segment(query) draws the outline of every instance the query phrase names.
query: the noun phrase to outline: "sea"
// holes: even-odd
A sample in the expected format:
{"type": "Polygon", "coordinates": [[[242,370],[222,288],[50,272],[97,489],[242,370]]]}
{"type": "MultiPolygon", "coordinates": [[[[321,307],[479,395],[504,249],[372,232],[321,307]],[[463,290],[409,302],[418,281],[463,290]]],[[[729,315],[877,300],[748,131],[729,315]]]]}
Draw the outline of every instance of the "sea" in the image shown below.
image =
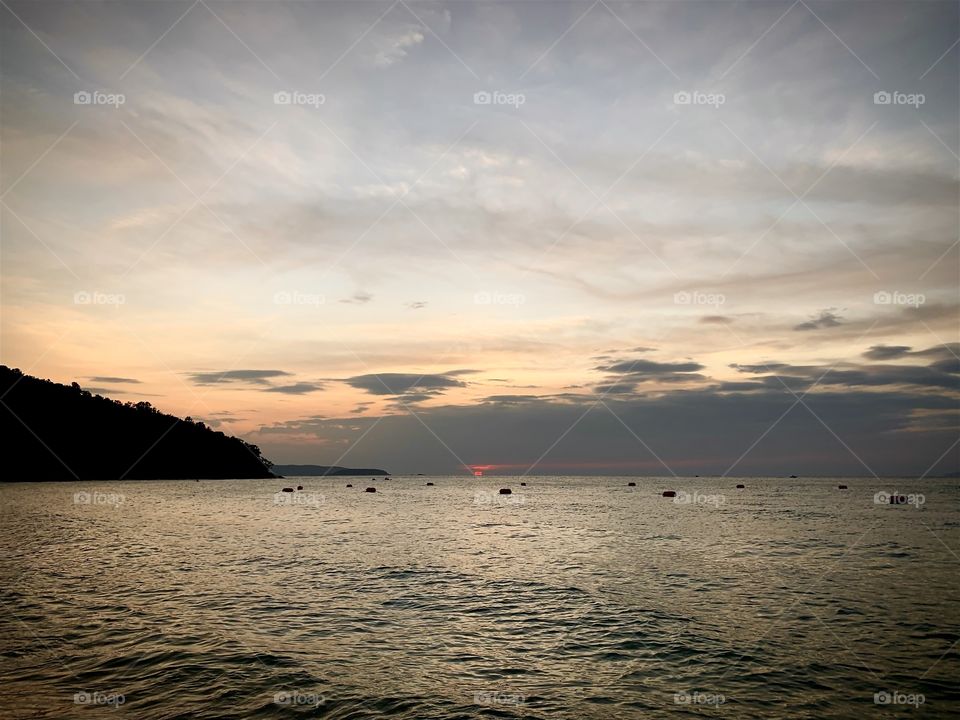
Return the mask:
{"type": "Polygon", "coordinates": [[[413,720],[487,718],[844,718],[960,716],[960,487],[958,479],[709,477],[399,477],[244,480],[12,483],[0,484],[0,718],[401,718],[413,720]]]}

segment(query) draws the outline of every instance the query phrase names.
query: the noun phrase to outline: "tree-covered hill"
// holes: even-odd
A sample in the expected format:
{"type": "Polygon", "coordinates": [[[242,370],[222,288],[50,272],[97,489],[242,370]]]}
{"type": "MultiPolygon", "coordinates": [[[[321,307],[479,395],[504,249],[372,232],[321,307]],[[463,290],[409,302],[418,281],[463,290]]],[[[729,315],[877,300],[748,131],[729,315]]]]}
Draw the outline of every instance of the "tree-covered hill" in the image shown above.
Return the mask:
{"type": "Polygon", "coordinates": [[[26,375],[19,370],[0,365],[0,428],[6,450],[4,481],[35,481],[99,479],[267,478],[272,476],[269,461],[262,457],[258,447],[188,419],[184,420],[162,413],[147,402],[125,403],[91,394],[76,383],[68,386],[26,375]]]}

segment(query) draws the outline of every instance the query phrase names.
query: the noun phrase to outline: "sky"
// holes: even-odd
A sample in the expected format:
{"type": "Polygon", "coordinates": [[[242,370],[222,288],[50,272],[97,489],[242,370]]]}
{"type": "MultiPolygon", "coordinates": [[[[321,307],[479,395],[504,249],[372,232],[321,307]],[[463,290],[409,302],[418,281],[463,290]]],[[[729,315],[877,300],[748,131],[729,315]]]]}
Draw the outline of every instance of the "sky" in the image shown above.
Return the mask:
{"type": "Polygon", "coordinates": [[[933,475],[960,470],[958,90],[958,5],[954,2],[698,2],[144,1],[4,2],[0,6],[2,301],[0,355],[5,365],[121,400],[143,401],[256,443],[273,462],[375,466],[399,473],[738,475],[762,474],[933,475]]]}

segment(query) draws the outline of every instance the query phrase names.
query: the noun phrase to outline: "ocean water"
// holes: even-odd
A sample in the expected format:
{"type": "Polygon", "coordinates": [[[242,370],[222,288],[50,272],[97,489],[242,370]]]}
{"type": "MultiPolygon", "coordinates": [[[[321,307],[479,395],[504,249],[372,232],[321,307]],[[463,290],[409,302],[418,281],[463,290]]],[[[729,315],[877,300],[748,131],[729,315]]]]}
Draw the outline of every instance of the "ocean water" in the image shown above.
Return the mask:
{"type": "Polygon", "coordinates": [[[0,486],[0,582],[3,611],[0,615],[0,717],[47,718],[524,718],[663,718],[724,715],[739,718],[957,717],[960,712],[960,481],[952,480],[545,477],[518,478],[400,477],[391,480],[296,478],[266,481],[15,483],[0,486]],[[877,491],[903,493],[903,505],[875,502],[877,491]],[[282,486],[301,483],[299,494],[275,494],[282,486]],[[660,496],[668,488],[681,491],[677,502],[660,496]]]}

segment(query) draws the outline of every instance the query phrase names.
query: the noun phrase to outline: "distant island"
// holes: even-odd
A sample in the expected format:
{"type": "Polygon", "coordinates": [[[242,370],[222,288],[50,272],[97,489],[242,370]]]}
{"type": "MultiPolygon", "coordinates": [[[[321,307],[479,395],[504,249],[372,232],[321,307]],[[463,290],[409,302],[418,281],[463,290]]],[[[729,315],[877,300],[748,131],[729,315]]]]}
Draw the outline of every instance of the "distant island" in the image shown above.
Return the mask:
{"type": "Polygon", "coordinates": [[[283,476],[387,476],[391,474],[381,469],[371,468],[349,468],[338,466],[304,465],[272,465],[273,472],[283,476]]]}
{"type": "Polygon", "coordinates": [[[0,430],[6,448],[4,481],[112,480],[127,479],[271,478],[272,463],[262,456],[257,446],[210,428],[203,423],[162,413],[148,402],[124,403],[84,391],[77,382],[69,386],[30,376],[6,366],[0,366],[0,430]]]}

